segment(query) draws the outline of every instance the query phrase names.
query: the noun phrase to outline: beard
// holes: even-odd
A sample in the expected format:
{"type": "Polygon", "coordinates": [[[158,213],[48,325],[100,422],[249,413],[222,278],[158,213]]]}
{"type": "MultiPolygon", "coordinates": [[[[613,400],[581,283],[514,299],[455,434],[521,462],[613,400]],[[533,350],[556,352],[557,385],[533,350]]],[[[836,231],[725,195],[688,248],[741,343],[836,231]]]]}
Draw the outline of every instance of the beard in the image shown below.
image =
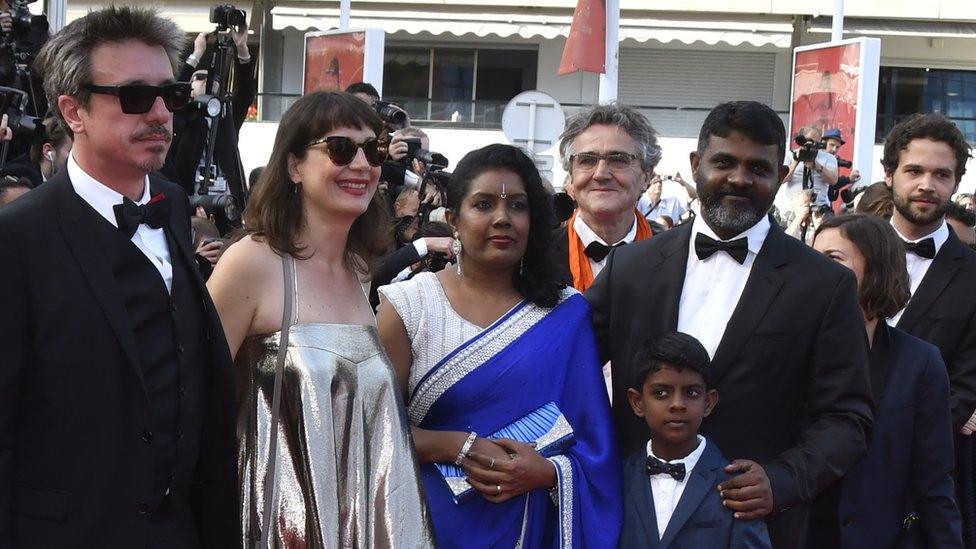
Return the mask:
{"type": "Polygon", "coordinates": [[[773,202],[763,203],[751,189],[741,190],[735,190],[729,186],[724,185],[714,191],[710,190],[702,192],[706,185],[698,185],[701,215],[710,226],[734,235],[742,233],[753,226],[768,212],[773,202]],[[738,202],[731,205],[722,204],[722,198],[726,196],[736,196],[746,198],[749,202],[738,202]]]}
{"type": "Polygon", "coordinates": [[[139,131],[132,135],[131,140],[134,142],[149,137],[161,136],[165,139],[165,143],[150,148],[154,156],[139,163],[139,168],[147,173],[160,170],[164,166],[167,152],[172,138],[172,133],[166,125],[156,124],[139,131]]]}
{"type": "Polygon", "coordinates": [[[948,202],[940,202],[931,212],[920,212],[913,209],[909,198],[900,195],[892,190],[892,197],[894,206],[901,216],[910,222],[915,225],[930,225],[943,217],[948,209],[948,202]]]}

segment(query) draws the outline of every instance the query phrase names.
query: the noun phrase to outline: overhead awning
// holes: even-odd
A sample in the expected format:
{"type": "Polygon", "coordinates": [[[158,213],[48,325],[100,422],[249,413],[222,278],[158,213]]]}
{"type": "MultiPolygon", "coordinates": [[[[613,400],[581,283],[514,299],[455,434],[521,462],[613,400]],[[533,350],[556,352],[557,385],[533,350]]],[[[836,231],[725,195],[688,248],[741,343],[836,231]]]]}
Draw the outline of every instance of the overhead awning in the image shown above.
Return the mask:
{"type": "MultiPolygon", "coordinates": [[[[928,38],[976,38],[976,23],[949,22],[945,21],[870,19],[863,18],[844,18],[844,35],[886,36],[908,36],[928,38]]],[[[829,34],[831,30],[831,17],[818,17],[811,22],[809,32],[814,33],[829,34]]]]}
{"type": "MultiPolygon", "coordinates": [[[[572,21],[572,12],[565,10],[565,14],[552,14],[447,10],[443,8],[418,10],[390,9],[356,9],[350,12],[350,27],[355,28],[380,28],[389,33],[404,32],[412,34],[429,33],[434,35],[449,34],[457,36],[474,35],[479,37],[496,36],[503,38],[515,36],[527,39],[538,37],[549,39],[568,36],[572,21]]],[[[793,24],[787,19],[738,19],[716,20],[712,18],[664,17],[629,17],[626,12],[621,15],[620,40],[671,42],[741,45],[789,47],[793,24]]],[[[317,7],[312,3],[291,2],[272,8],[273,29],[329,30],[339,27],[339,7],[317,7]]]]}

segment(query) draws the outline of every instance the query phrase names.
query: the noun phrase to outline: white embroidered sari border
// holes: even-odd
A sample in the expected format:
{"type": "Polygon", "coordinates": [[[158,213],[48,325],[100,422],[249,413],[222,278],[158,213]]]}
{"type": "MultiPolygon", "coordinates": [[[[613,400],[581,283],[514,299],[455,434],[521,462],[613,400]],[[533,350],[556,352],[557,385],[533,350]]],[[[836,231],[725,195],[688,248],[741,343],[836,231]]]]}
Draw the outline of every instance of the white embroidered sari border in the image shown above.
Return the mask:
{"type": "Polygon", "coordinates": [[[574,533],[573,529],[574,521],[574,478],[572,464],[569,458],[563,455],[558,455],[548,459],[556,466],[558,489],[558,511],[560,548],[573,548],[574,533]]]}
{"type": "Polygon", "coordinates": [[[475,339],[456,352],[444,363],[419,383],[410,399],[408,407],[408,416],[413,424],[419,425],[435,402],[448,390],[465,377],[510,345],[549,313],[552,309],[545,309],[529,303],[517,310],[506,320],[478,335],[475,339]]]}

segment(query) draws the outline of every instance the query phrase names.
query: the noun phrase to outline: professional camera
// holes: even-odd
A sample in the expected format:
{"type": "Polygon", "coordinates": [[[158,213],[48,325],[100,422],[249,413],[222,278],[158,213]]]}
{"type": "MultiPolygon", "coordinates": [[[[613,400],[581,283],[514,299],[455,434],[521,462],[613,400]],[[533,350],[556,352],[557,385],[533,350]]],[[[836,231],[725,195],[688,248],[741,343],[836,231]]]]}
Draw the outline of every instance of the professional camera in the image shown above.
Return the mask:
{"type": "Polygon", "coordinates": [[[24,109],[27,103],[27,92],[18,89],[6,87],[0,87],[0,115],[6,114],[8,118],[8,127],[12,130],[14,139],[24,139],[31,140],[43,131],[43,125],[40,118],[26,115],[24,109]]]}
{"type": "Polygon", "coordinates": [[[853,164],[851,160],[849,160],[842,158],[838,156],[839,157],[836,157],[839,168],[840,167],[849,169],[853,167],[853,164]]]}
{"type": "Polygon", "coordinates": [[[246,24],[246,15],[244,11],[239,9],[232,5],[226,4],[211,7],[209,18],[210,22],[217,25],[219,31],[224,31],[231,28],[242,29],[246,24]]]}
{"type": "Polygon", "coordinates": [[[24,36],[29,34],[31,30],[31,25],[34,17],[29,10],[27,6],[37,0],[16,0],[9,3],[10,7],[9,13],[12,27],[10,34],[24,36]]]}
{"type": "Polygon", "coordinates": [[[203,207],[208,216],[213,215],[216,220],[236,221],[240,216],[240,210],[238,206],[236,198],[231,194],[212,194],[208,195],[194,194],[189,196],[191,208],[194,212],[199,207],[203,207]]]}
{"type": "Polygon", "coordinates": [[[381,101],[377,101],[375,104],[375,110],[382,120],[388,124],[397,126],[401,126],[407,121],[407,113],[399,106],[393,103],[381,101]]]}
{"type": "Polygon", "coordinates": [[[802,134],[797,134],[793,140],[801,148],[793,152],[794,160],[801,162],[814,162],[817,156],[817,151],[821,149],[825,149],[826,145],[822,142],[813,140],[808,138],[802,134]]]}

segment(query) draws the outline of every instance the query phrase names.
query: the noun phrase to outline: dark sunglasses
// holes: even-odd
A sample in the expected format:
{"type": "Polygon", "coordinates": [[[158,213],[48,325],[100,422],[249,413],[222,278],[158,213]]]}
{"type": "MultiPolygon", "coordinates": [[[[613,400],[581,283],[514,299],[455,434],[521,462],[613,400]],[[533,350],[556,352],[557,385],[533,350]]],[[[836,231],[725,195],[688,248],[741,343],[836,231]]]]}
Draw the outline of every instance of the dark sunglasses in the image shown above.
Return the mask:
{"type": "Polygon", "coordinates": [[[350,138],[342,136],[332,136],[313,141],[307,145],[307,149],[322,144],[326,144],[326,151],[331,161],[338,166],[345,166],[352,162],[361,147],[367,161],[372,167],[379,167],[387,158],[387,147],[375,138],[369,139],[361,143],[356,143],[350,138]]]}
{"type": "Polygon", "coordinates": [[[171,112],[183,109],[188,105],[191,99],[191,85],[187,82],[178,82],[159,86],[137,84],[116,86],[103,86],[91,84],[84,85],[83,88],[93,93],[118,96],[122,112],[126,114],[144,114],[151,109],[157,97],[161,97],[167,109],[171,112]]]}

